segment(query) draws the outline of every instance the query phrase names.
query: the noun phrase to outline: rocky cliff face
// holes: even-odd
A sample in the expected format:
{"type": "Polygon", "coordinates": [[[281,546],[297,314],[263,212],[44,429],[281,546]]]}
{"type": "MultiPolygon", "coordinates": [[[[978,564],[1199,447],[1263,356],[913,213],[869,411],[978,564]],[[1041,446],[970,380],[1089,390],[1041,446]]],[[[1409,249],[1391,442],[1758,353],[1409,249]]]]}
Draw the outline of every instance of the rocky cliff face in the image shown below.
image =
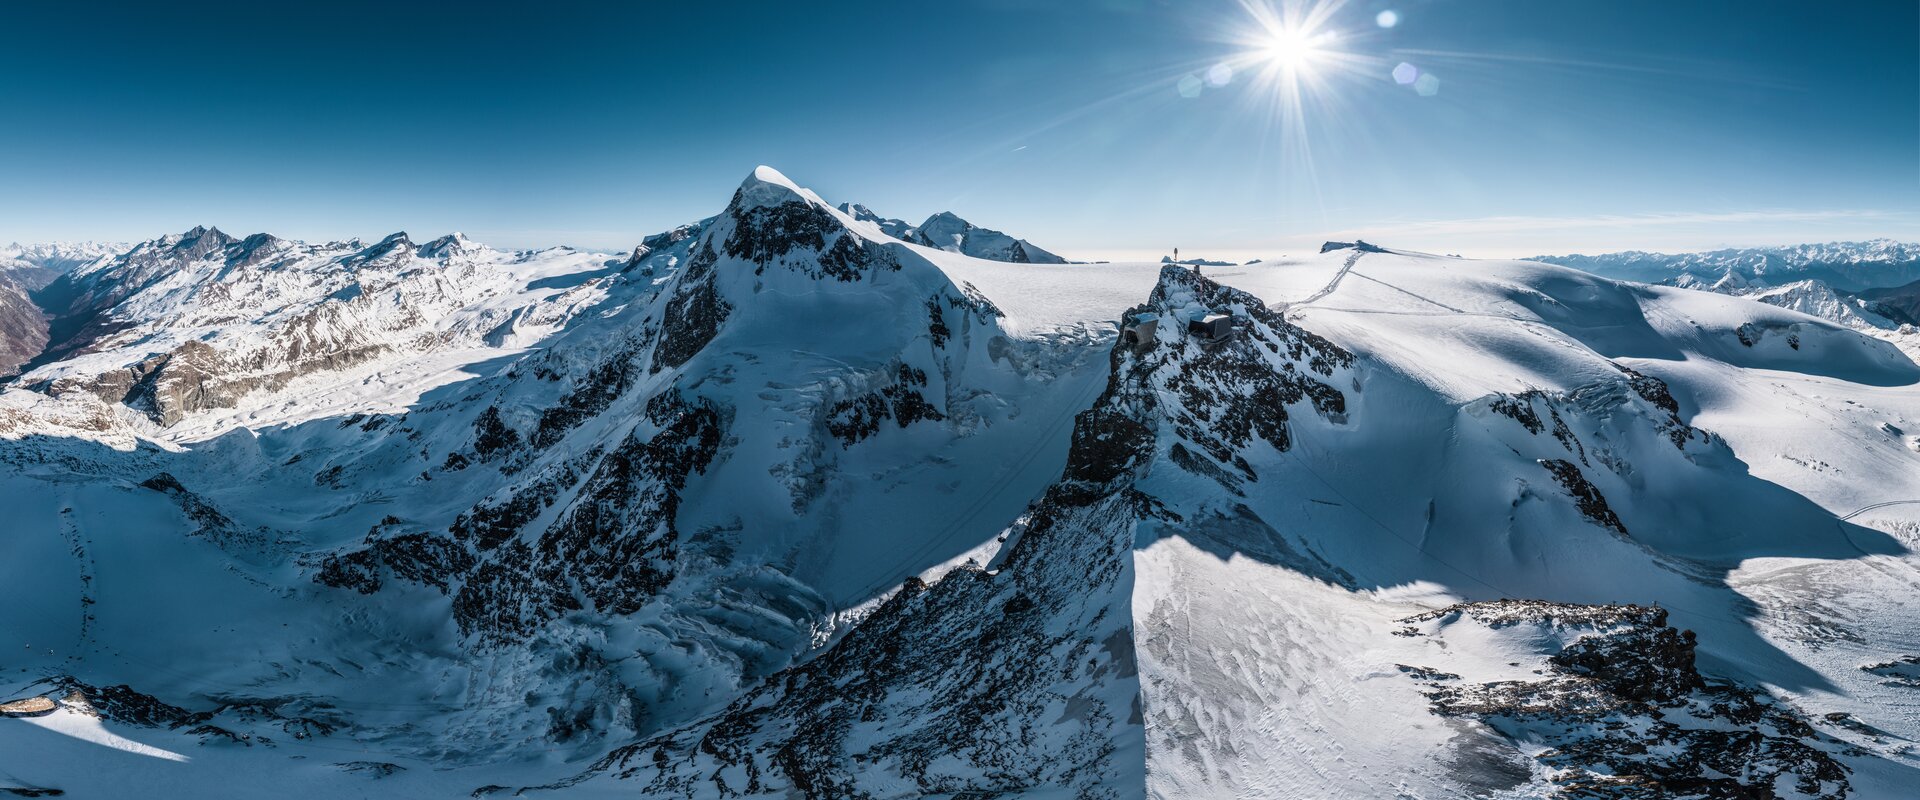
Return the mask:
{"type": "Polygon", "coordinates": [[[724,213],[685,246],[690,256],[653,297],[568,334],[558,345],[518,363],[465,400],[375,428],[388,444],[314,468],[316,482],[346,487],[390,457],[420,461],[414,494],[480,493],[483,497],[435,527],[384,519],[359,540],[309,557],[314,582],[365,597],[424,589],[445,596],[464,645],[489,658],[521,662],[552,652],[579,652],[606,692],[575,695],[541,736],[552,741],[596,740],[677,726],[696,711],[718,707],[803,651],[828,617],[825,585],[800,583],[797,573],[814,567],[760,543],[778,541],[803,554],[818,537],[850,535],[834,526],[814,529],[848,490],[835,465],[893,460],[903,437],[929,443],[1003,435],[980,411],[994,400],[980,384],[1019,380],[1018,367],[988,353],[1012,347],[994,330],[996,316],[905,247],[864,239],[811,195],[769,172],[747,180],[724,213]],[[769,362],[738,347],[815,322],[821,306],[836,308],[840,323],[859,323],[832,364],[769,362]],[[768,494],[788,501],[746,517],[724,499],[768,494]],[[450,451],[406,455],[414,440],[458,442],[450,451]],[[745,398],[728,387],[748,374],[764,390],[745,398]],[[637,641],[643,663],[610,666],[635,655],[611,644],[637,641]],[[579,643],[589,629],[610,640],[598,646],[579,643]],[[792,398],[772,393],[794,385],[792,398]]]}
{"type": "Polygon", "coordinates": [[[1145,521],[1177,525],[1183,518],[1136,483],[1162,459],[1220,482],[1227,492],[1257,477],[1249,448],[1287,450],[1290,414],[1340,414],[1344,395],[1329,382],[1353,361],[1349,353],[1283,320],[1253,297],[1171,268],[1145,307],[1171,318],[1202,309],[1241,314],[1245,324],[1228,341],[1204,342],[1178,328],[1140,349],[1121,347],[1112,352],[1110,381],[1091,409],[1077,415],[1065,472],[1007,535],[990,565],[971,560],[930,583],[912,578],[828,651],[772,677],[713,718],[618,750],[574,782],[616,777],[660,796],[742,795],[881,796],[904,784],[915,794],[994,794],[1060,790],[1085,798],[1135,796],[1145,786],[1143,722],[1129,601],[1136,530],[1145,521]]]}
{"type": "MultiPolygon", "coordinates": [[[[1711,404],[1801,379],[1849,401],[1821,406],[1781,454],[1900,486],[1905,444],[1839,436],[1872,459],[1811,455],[1863,405],[1894,404],[1913,367],[1859,335],[1734,298],[1615,283],[1560,269],[1349,249],[1208,277],[1180,267],[1110,264],[1095,274],[948,257],[897,241],[764,168],[714,218],[651,238],[630,257],[492,253],[458,237],[309,246],[204,232],[154,242],[115,267],[133,290],[86,269],[68,285],[107,299],[95,351],[45,366],[35,390],[0,391],[0,484],[16,521],[0,629],[25,676],[0,685],[5,700],[189,755],[184,770],[256,769],[326,791],[440,795],[1284,797],[1888,797],[1910,772],[1896,703],[1915,684],[1903,616],[1883,613],[1909,576],[1895,538],[1846,521],[1788,489],[1772,451],[1736,448],[1741,417],[1711,404]],[[440,364],[461,374],[409,395],[168,440],[229,403],[256,413],[312,401],[308,371],[277,390],[240,384],[364,346],[392,347],[358,365],[440,364]],[[1156,316],[1147,338],[1119,342],[1108,322],[1156,316]],[[399,346],[429,331],[447,348],[399,346]],[[370,338],[360,313],[400,338],[370,338]]],[[[317,394],[349,394],[386,378],[346,364],[317,394]]]]}
{"type": "Polygon", "coordinates": [[[20,368],[44,350],[48,340],[47,320],[45,314],[31,299],[28,287],[15,281],[12,275],[0,272],[0,380],[16,375],[20,368]]]}
{"type": "Polygon", "coordinates": [[[1491,601],[1449,607],[1407,619],[1409,636],[1444,636],[1451,625],[1480,625],[1502,639],[1536,638],[1560,643],[1549,647],[1531,679],[1480,681],[1415,665],[1404,669],[1422,684],[1438,715],[1482,720],[1512,739],[1545,748],[1537,754],[1556,797],[1844,798],[1851,795],[1850,771],[1837,757],[1855,752],[1843,743],[1816,730],[1802,713],[1750,687],[1704,678],[1695,666],[1696,635],[1669,627],[1665,610],[1638,606],[1582,606],[1520,601],[1491,601]]]}
{"type": "Polygon", "coordinates": [[[12,377],[44,351],[49,341],[48,316],[33,299],[33,294],[66,273],[106,259],[125,249],[125,245],[87,242],[79,243],[15,244],[0,248],[0,380],[12,377]]]}

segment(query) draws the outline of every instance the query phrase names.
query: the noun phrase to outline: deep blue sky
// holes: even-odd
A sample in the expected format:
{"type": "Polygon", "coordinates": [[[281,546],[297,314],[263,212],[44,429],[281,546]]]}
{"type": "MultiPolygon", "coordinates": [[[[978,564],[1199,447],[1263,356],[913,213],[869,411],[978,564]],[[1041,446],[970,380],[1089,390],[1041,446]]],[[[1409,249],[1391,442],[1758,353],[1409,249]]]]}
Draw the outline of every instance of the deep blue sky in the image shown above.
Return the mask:
{"type": "Polygon", "coordinates": [[[422,238],[457,229],[497,246],[631,247],[642,235],[716,212],[753,165],[770,164],[834,201],[853,200],[913,221],[945,208],[1076,257],[1156,255],[1175,244],[1194,254],[1271,255],[1354,234],[1407,248],[1491,256],[1626,248],[1671,249],[1883,236],[1920,240],[1920,11],[1911,0],[1830,3],[1483,0],[1349,0],[1327,18],[1342,57],[1318,60],[1298,110],[1284,108],[1267,62],[1247,57],[1260,26],[1234,0],[952,1],[947,2],[383,4],[54,4],[0,11],[0,240],[144,239],[199,224],[318,240],[407,230],[422,238]],[[1183,97],[1180,81],[1225,60],[1241,67],[1229,82],[1183,97]],[[1401,61],[1437,76],[1439,92],[1426,97],[1390,77],[1401,61]],[[1376,24],[1383,9],[1400,16],[1390,30],[1376,24]]]}

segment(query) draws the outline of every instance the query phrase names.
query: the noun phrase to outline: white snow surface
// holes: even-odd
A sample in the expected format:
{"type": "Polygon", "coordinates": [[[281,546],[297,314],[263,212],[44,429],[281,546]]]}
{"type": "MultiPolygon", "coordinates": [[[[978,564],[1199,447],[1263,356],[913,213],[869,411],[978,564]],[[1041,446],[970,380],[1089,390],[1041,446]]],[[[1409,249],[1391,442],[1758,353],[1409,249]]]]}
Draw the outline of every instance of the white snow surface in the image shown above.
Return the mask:
{"type": "MultiPolygon", "coordinates": [[[[644,610],[623,618],[578,613],[553,622],[522,649],[478,650],[454,627],[447,594],[399,580],[368,596],[312,582],[318,557],[354,546],[388,515],[431,530],[515,480],[492,465],[442,469],[489,406],[522,431],[625,342],[649,340],[686,269],[644,281],[618,278],[602,253],[500,253],[457,237],[349,266],[365,243],[270,243],[287,255],[258,270],[204,260],[134,291],[111,312],[129,324],[91,352],[46,365],[0,393],[0,496],[10,511],[0,543],[0,702],[60,673],[201,708],[223,699],[273,697],[343,725],[338,733],[242,746],[60,710],[45,718],[0,718],[0,787],[62,787],[71,796],[244,797],[291,791],[330,796],[449,797],[486,785],[529,786],[575,775],[616,744],[710,716],[777,668],[822,653],[911,574],[934,580],[969,557],[990,564],[1005,532],[1063,471],[1073,420],[1107,385],[1116,321],[1161,284],[1163,264],[1011,264],[903,242],[762,166],[740,188],[744,207],[812,204],[901,266],[841,282],[720,255],[715,286],[733,314],[687,364],[649,374],[526,466],[525,476],[646,428],[646,401],[669,388],[728,409],[724,455],[688,481],[676,518],[691,564],[644,610]],[[84,391],[51,396],[22,387],[111,371],[193,340],[244,354],[281,346],[288,325],[326,309],[325,322],[385,349],[378,358],[311,374],[164,428],[84,391]],[[903,364],[923,371],[942,420],[893,426],[846,446],[823,430],[830,408],[891,384],[903,364]],[[219,546],[167,496],[136,485],[164,470],[260,539],[250,550],[219,546]],[[558,741],[550,721],[587,709],[595,734],[558,741]],[[928,299],[944,308],[952,343],[930,342],[928,299]],[[954,302],[982,297],[1004,316],[979,321],[954,302]]],[[[1444,640],[1395,637],[1399,619],[1464,598],[1539,597],[1566,602],[1661,603],[1699,637],[1702,670],[1762,686],[1813,715],[1844,711],[1886,735],[1821,727],[1881,759],[1857,766],[1856,797],[1900,798],[1920,767],[1920,693],[1861,668],[1920,652],[1913,587],[1920,584],[1920,369],[1902,348],[1823,318],[1737,296],[1612,280],[1546,263],[1341,251],[1202,271],[1357,355],[1338,376],[1350,406],[1339,418],[1295,410],[1292,450],[1255,452],[1258,477],[1237,499],[1157,452],[1141,486],[1177,507],[1186,523],[1140,526],[1125,605],[1138,655],[1143,719],[1125,729],[1147,760],[1145,783],[1113,786],[1120,797],[1453,797],[1492,766],[1475,760],[1487,732],[1436,717],[1395,664],[1423,663],[1488,680],[1525,677],[1539,642],[1459,632],[1444,640]],[[1545,457],[1580,462],[1632,534],[1619,536],[1584,519],[1538,465],[1545,457]],[[1582,451],[1525,433],[1490,405],[1532,389],[1554,394],[1582,451]],[[1657,428],[1665,414],[1617,389],[1623,366],[1665,382],[1696,437],[1677,447],[1657,428]],[[1270,553],[1275,541],[1346,571],[1349,586],[1270,553]]],[[[636,795],[637,785],[591,781],[566,796],[636,795]]],[[[724,218],[695,242],[719,247],[733,224],[724,218]]],[[[1158,346],[1198,347],[1165,322],[1158,346]]],[[[1535,782],[1485,796],[1543,797],[1535,782]]]]}

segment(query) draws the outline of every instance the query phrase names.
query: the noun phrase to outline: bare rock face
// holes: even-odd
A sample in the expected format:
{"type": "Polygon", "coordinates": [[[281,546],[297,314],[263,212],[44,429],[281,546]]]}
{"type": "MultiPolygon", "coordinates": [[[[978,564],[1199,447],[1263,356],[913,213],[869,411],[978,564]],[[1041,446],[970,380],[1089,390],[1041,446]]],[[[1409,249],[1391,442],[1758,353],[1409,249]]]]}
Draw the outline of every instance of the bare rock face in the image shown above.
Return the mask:
{"type": "Polygon", "coordinates": [[[45,349],[48,341],[48,327],[46,315],[32,302],[26,287],[16,281],[11,273],[0,272],[0,379],[8,378],[18,373],[21,368],[45,349]]]}
{"type": "MultiPolygon", "coordinates": [[[[1076,416],[1065,473],[1012,531],[996,572],[968,563],[929,583],[913,578],[828,651],[771,676],[716,716],[619,749],[565,785],[609,778],[625,780],[650,797],[751,796],[865,797],[897,793],[986,796],[1049,790],[1080,798],[1125,798],[1130,774],[1139,780],[1139,684],[1127,601],[1136,526],[1147,520],[1179,525],[1181,519],[1134,485],[1168,437],[1228,464],[1245,466],[1251,447],[1289,448],[1285,420],[1301,407],[1327,414],[1344,407],[1344,395],[1325,382],[1352,354],[1286,322],[1249,296],[1176,269],[1167,271],[1149,304],[1169,314],[1196,303],[1231,309],[1249,319],[1238,337],[1211,345],[1182,338],[1144,354],[1116,347],[1108,387],[1090,409],[1076,416]],[[1217,433],[1196,423],[1204,416],[1237,420],[1217,433]]],[[[916,375],[903,370],[889,387],[917,387],[916,375]]],[[[868,406],[897,414],[883,389],[868,406]]]]}
{"type": "Polygon", "coordinates": [[[1446,626],[1464,624],[1513,631],[1513,636],[1558,639],[1566,643],[1542,661],[1538,680],[1504,680],[1480,683],[1415,665],[1404,670],[1423,684],[1437,714],[1478,719],[1517,742],[1547,747],[1536,757],[1548,773],[1556,796],[1570,798],[1814,798],[1836,800],[1850,796],[1849,771],[1837,758],[1848,746],[1816,731],[1801,713],[1756,689],[1703,677],[1694,666],[1695,634],[1669,627],[1664,609],[1626,605],[1581,606],[1533,601],[1503,600],[1461,604],[1404,620],[1433,628],[1415,635],[1444,636],[1446,626]]]}
{"type": "Polygon", "coordinates": [[[922,420],[939,421],[945,418],[942,412],[921,393],[928,381],[926,372],[903,363],[897,363],[891,380],[879,388],[855,398],[841,401],[830,408],[826,427],[845,447],[849,447],[879,431],[882,423],[890,420],[902,429],[922,420]]]}
{"type": "Polygon", "coordinates": [[[732,309],[731,305],[721,297],[716,282],[715,265],[718,259],[710,241],[706,242],[690,259],[668,303],[659,343],[653,354],[652,371],[681,366],[716,336],[732,309]]]}
{"type": "Polygon", "coordinates": [[[57,675],[40,682],[34,686],[58,697],[58,704],[71,711],[134,727],[176,730],[198,738],[204,744],[272,747],[278,738],[301,739],[331,735],[347,724],[336,709],[305,697],[253,696],[220,696],[211,705],[195,709],[174,704],[128,685],[96,686],[69,675],[57,675]]]}

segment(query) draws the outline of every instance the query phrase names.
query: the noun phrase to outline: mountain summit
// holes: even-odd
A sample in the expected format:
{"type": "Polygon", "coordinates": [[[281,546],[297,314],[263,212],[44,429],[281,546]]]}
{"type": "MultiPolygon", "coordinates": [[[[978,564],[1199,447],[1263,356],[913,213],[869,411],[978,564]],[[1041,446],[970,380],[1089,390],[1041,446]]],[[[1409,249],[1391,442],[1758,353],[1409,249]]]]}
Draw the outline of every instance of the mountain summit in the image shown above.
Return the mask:
{"type": "MultiPolygon", "coordinates": [[[[1920,526],[1920,367],[1891,343],[1831,321],[1745,297],[1615,280],[1559,266],[1349,247],[1219,271],[1135,262],[1048,269],[910,242],[762,167],[710,218],[646,238],[629,254],[501,253],[457,237],[315,244],[196,231],[151,241],[58,281],[64,348],[0,390],[0,495],[8,504],[8,580],[0,584],[0,760],[0,788],[111,797],[136,784],[181,797],[217,794],[635,797],[1759,797],[1880,800],[1911,794],[1920,628],[1898,605],[1920,578],[1910,541],[1920,526]]],[[[982,230],[936,216],[928,227],[979,244],[982,230]]]]}

